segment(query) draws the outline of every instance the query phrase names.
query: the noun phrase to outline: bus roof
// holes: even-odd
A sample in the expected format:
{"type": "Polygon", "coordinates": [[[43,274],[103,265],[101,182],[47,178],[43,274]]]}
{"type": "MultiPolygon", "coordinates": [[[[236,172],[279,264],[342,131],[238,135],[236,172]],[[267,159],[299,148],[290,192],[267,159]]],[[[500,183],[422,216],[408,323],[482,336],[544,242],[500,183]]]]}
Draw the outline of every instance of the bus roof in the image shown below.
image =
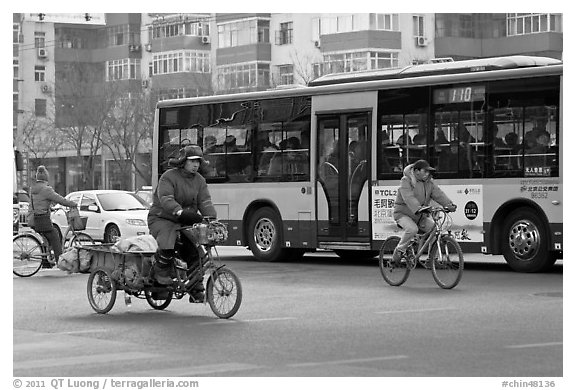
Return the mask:
{"type": "Polygon", "coordinates": [[[403,68],[325,75],[315,80],[307,86],[300,88],[245,92],[207,96],[164,100],[157,103],[157,109],[180,106],[219,103],[257,99],[264,99],[362,91],[384,88],[396,88],[413,86],[441,84],[449,82],[456,82],[465,80],[469,82],[490,79],[507,79],[511,77],[532,77],[536,74],[541,75],[562,73],[562,61],[555,59],[543,57],[517,56],[510,56],[450,62],[445,62],[410,66],[403,68]]]}
{"type": "Polygon", "coordinates": [[[435,63],[426,64],[412,65],[402,68],[376,70],[328,74],[320,77],[310,82],[310,86],[330,85],[335,84],[353,82],[404,78],[440,74],[466,73],[480,71],[508,69],[562,64],[560,60],[545,57],[527,56],[507,56],[505,57],[499,57],[435,63]]]}

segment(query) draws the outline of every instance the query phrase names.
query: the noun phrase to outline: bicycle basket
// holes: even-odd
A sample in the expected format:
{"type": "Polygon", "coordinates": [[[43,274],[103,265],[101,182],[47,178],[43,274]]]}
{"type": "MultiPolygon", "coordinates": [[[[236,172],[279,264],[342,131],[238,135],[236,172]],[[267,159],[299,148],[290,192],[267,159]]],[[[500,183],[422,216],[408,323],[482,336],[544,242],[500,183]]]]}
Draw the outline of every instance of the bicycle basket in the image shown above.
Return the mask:
{"type": "Polygon", "coordinates": [[[208,223],[196,223],[188,230],[191,234],[193,238],[194,242],[204,245],[216,245],[224,243],[228,237],[228,232],[226,227],[223,223],[216,221],[212,221],[208,223]]]}
{"type": "Polygon", "coordinates": [[[75,231],[85,230],[86,228],[87,221],[88,217],[80,217],[78,209],[74,208],[71,209],[71,210],[66,213],[68,223],[71,228],[75,231]]]}
{"type": "Polygon", "coordinates": [[[451,229],[453,221],[451,216],[447,213],[443,211],[441,211],[436,213],[435,218],[434,216],[435,221],[439,228],[439,230],[445,232],[451,229]]]}

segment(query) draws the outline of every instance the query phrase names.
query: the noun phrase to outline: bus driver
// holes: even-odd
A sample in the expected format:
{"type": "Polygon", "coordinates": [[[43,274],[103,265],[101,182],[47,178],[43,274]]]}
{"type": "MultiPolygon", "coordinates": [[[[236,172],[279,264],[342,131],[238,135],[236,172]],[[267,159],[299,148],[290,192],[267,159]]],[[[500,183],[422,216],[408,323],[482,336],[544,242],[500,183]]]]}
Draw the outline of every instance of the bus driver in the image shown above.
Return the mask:
{"type": "Polygon", "coordinates": [[[393,254],[393,261],[398,263],[404,254],[411,240],[417,233],[419,228],[427,233],[434,228],[434,223],[431,217],[425,215],[420,213],[421,208],[429,206],[431,199],[435,201],[448,210],[452,212],[456,210],[456,206],[433,181],[430,172],[436,170],[429,165],[426,160],[419,160],[412,164],[408,165],[404,170],[404,175],[401,180],[395,204],[393,217],[397,224],[405,230],[393,254]]]}

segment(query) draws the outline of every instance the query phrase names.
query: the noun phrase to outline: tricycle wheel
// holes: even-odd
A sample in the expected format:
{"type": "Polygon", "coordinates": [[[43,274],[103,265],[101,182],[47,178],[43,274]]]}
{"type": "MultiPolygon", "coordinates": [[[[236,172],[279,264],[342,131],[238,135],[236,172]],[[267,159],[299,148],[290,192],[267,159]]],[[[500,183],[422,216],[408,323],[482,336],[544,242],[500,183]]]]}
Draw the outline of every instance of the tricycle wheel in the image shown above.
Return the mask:
{"type": "MultiPolygon", "coordinates": [[[[158,299],[161,297],[156,294],[148,289],[145,289],[145,294],[146,300],[151,307],[157,310],[162,310],[168,307],[171,302],[173,297],[171,293],[169,293],[165,299],[158,299]]],[[[164,292],[163,292],[159,294],[164,294],[164,292]]]]}
{"type": "Polygon", "coordinates": [[[115,302],[117,294],[117,290],[115,282],[112,280],[110,272],[107,270],[102,268],[98,268],[91,273],[88,279],[87,288],[88,299],[93,309],[100,314],[104,314],[111,310],[115,302]]]}
{"type": "Polygon", "coordinates": [[[242,300],[242,289],[239,278],[233,272],[226,268],[221,268],[212,273],[208,280],[206,290],[208,302],[212,311],[220,318],[231,318],[238,310],[242,300]]]}

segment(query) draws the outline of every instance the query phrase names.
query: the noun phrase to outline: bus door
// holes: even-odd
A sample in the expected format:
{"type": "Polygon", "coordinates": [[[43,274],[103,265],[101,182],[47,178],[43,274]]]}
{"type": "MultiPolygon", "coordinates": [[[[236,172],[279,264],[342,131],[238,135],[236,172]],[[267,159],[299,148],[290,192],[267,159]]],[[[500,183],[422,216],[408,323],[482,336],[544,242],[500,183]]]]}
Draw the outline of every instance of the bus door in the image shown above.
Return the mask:
{"type": "MultiPolygon", "coordinates": [[[[344,113],[321,115],[317,117],[318,132],[317,147],[317,173],[316,177],[318,221],[318,240],[322,242],[369,242],[369,221],[359,221],[359,204],[364,187],[369,176],[370,163],[369,158],[369,128],[371,121],[371,114],[366,112],[359,113],[344,113]]],[[[361,205],[367,209],[369,205],[361,205]]]]}

